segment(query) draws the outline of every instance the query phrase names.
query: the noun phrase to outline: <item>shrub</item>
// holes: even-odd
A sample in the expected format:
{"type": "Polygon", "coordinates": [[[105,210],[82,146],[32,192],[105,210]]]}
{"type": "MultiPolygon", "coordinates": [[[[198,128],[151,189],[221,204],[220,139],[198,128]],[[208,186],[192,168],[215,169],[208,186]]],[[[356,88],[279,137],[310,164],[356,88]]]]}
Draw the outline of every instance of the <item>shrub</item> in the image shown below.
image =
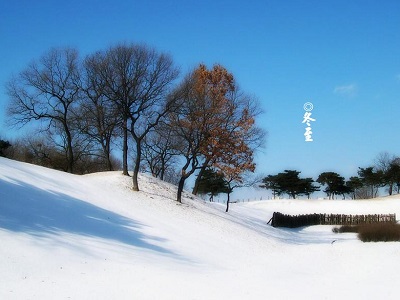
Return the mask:
{"type": "Polygon", "coordinates": [[[366,242],[377,242],[381,241],[385,242],[390,241],[400,241],[400,225],[395,223],[387,222],[382,223],[377,223],[357,225],[356,226],[344,225],[340,227],[335,227],[332,231],[336,233],[342,233],[347,232],[358,233],[358,237],[361,241],[366,242]]]}
{"type": "Polygon", "coordinates": [[[354,233],[358,233],[358,227],[360,226],[345,225],[340,226],[342,227],[336,227],[331,230],[335,233],[344,233],[349,232],[354,233]]]}
{"type": "Polygon", "coordinates": [[[385,241],[383,242],[392,241],[400,241],[400,225],[393,223],[375,223],[373,224],[366,224],[359,227],[358,236],[359,239],[364,242],[374,242],[385,241]]]}

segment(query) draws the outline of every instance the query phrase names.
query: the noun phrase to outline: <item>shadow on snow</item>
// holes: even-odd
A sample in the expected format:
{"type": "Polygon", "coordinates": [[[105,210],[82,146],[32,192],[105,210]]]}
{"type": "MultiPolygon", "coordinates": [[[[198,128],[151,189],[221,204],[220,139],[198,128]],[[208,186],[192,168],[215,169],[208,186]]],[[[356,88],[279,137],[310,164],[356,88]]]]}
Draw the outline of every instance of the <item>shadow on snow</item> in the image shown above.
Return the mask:
{"type": "Polygon", "coordinates": [[[12,179],[12,183],[7,181],[0,181],[0,228],[16,232],[22,232],[40,237],[44,237],[50,235],[57,235],[63,232],[85,236],[106,239],[122,243],[128,245],[142,248],[158,252],[164,254],[176,256],[170,250],[153,244],[148,241],[167,241],[164,239],[152,236],[142,233],[141,230],[145,225],[125,217],[83,201],[64,194],[41,189],[23,182],[12,179]]]}

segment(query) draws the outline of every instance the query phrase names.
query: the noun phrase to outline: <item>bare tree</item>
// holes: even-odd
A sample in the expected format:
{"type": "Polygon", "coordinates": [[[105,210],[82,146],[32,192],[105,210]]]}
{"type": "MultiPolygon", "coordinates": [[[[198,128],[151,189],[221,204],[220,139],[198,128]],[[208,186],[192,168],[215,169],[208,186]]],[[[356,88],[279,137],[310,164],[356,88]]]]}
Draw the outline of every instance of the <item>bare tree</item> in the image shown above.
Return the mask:
{"type": "Polygon", "coordinates": [[[385,183],[388,187],[388,191],[389,195],[392,195],[393,191],[393,186],[394,188],[395,183],[389,175],[388,177],[388,173],[391,168],[392,164],[395,162],[396,158],[395,156],[390,154],[387,152],[383,152],[379,153],[375,160],[375,165],[374,167],[377,171],[381,171],[383,174],[383,179],[385,183]]]}
{"type": "Polygon", "coordinates": [[[376,170],[381,170],[385,172],[390,168],[390,165],[396,157],[395,156],[390,154],[387,152],[382,152],[378,154],[374,161],[376,170]]]}
{"type": "Polygon", "coordinates": [[[174,167],[176,165],[178,152],[174,148],[174,144],[177,144],[174,141],[174,136],[170,128],[164,123],[160,123],[160,125],[154,128],[154,130],[149,133],[144,140],[143,147],[143,157],[152,175],[162,180],[166,180],[170,174],[175,174],[174,167]]]}
{"type": "Polygon", "coordinates": [[[142,45],[119,45],[109,49],[104,55],[106,64],[103,69],[102,75],[106,84],[105,89],[105,95],[114,101],[122,117],[122,126],[124,138],[123,143],[123,168],[124,174],[127,174],[127,166],[128,132],[135,142],[135,148],[136,155],[132,179],[133,179],[133,190],[139,190],[138,182],[137,178],[139,173],[142,156],[142,143],[147,134],[154,128],[165,115],[170,108],[170,100],[173,99],[167,97],[171,85],[178,75],[178,70],[174,67],[172,59],[169,55],[156,52],[155,50],[142,45]]]}
{"type": "Polygon", "coordinates": [[[110,48],[108,51],[101,51],[88,58],[87,65],[89,69],[93,68],[95,73],[95,78],[100,84],[99,86],[95,82],[96,88],[101,87],[101,91],[96,91],[96,94],[103,95],[114,104],[121,119],[121,132],[123,136],[122,147],[122,167],[124,175],[128,175],[128,127],[129,109],[131,101],[130,98],[130,92],[133,88],[132,86],[135,81],[133,67],[131,66],[132,54],[127,51],[120,50],[121,47],[110,48]]]}
{"type": "Polygon", "coordinates": [[[50,136],[49,132],[40,132],[34,131],[17,138],[12,141],[12,145],[10,149],[10,158],[16,160],[59,170],[66,171],[66,167],[65,152],[56,146],[50,136]]]}
{"type": "MultiPolygon", "coordinates": [[[[242,170],[236,173],[234,172],[230,172],[225,175],[225,179],[227,183],[228,187],[227,192],[227,197],[226,208],[225,212],[229,212],[230,196],[231,194],[236,188],[253,187],[257,186],[262,180],[264,176],[260,175],[254,175],[254,174],[251,170],[247,170],[243,171],[243,168],[242,170]]],[[[239,169],[241,168],[236,168],[239,169]]]]}
{"type": "Polygon", "coordinates": [[[185,182],[199,167],[199,161],[201,157],[201,149],[206,140],[207,131],[206,126],[207,120],[212,120],[210,115],[207,119],[207,114],[197,97],[194,88],[194,83],[195,79],[192,73],[185,77],[183,81],[174,92],[177,102],[176,109],[172,110],[168,115],[168,123],[175,137],[175,142],[174,149],[179,153],[183,160],[183,165],[180,172],[180,178],[178,182],[177,201],[182,202],[182,195],[185,182]]]}
{"type": "Polygon", "coordinates": [[[78,101],[79,97],[80,77],[78,65],[78,52],[70,48],[63,49],[53,49],[41,57],[39,61],[34,62],[25,70],[7,84],[7,91],[10,98],[10,102],[8,108],[8,115],[13,125],[23,126],[32,121],[39,120],[49,128],[57,128],[62,134],[59,139],[64,145],[67,163],[67,172],[73,172],[74,162],[73,136],[74,124],[73,110],[78,101]]]}
{"type": "Polygon", "coordinates": [[[100,158],[105,161],[107,170],[112,171],[113,167],[111,152],[112,139],[116,134],[116,129],[121,123],[121,117],[114,102],[110,99],[106,97],[105,90],[106,83],[103,76],[101,76],[105,62],[101,54],[98,52],[87,57],[84,62],[84,67],[82,85],[83,96],[81,101],[79,114],[79,127],[82,133],[88,137],[91,141],[100,146],[100,158]]]}

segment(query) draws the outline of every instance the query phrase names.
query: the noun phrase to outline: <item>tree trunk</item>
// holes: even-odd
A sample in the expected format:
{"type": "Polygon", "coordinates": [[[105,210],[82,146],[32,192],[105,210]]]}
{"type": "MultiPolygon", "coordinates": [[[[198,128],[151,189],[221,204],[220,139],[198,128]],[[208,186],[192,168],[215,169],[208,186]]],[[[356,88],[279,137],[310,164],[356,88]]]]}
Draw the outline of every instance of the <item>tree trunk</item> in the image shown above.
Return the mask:
{"type": "Polygon", "coordinates": [[[224,212],[228,212],[229,208],[230,198],[230,194],[228,191],[227,196],[226,211],[224,212]]]}
{"type": "Polygon", "coordinates": [[[202,166],[199,172],[195,181],[195,184],[193,189],[192,194],[196,195],[198,194],[198,190],[201,177],[202,177],[207,166],[209,162],[210,161],[206,161],[202,166]]]}
{"type": "Polygon", "coordinates": [[[72,137],[70,132],[69,129],[65,123],[64,128],[66,134],[67,142],[67,172],[69,173],[73,173],[74,159],[74,157],[72,145],[72,137]]]}
{"type": "Polygon", "coordinates": [[[125,118],[123,125],[123,175],[129,176],[128,169],[128,132],[127,125],[127,121],[125,118]]]}
{"type": "Polygon", "coordinates": [[[187,160],[184,166],[181,171],[181,177],[178,184],[177,199],[178,202],[182,203],[182,194],[184,186],[185,180],[188,178],[195,172],[196,168],[196,163],[195,165],[196,159],[194,158],[188,158],[186,157],[187,160]],[[192,167],[189,172],[186,172],[186,171],[190,164],[192,167]]]}
{"type": "Polygon", "coordinates": [[[103,150],[103,152],[105,156],[106,163],[106,167],[107,171],[113,171],[113,168],[111,160],[110,141],[109,139],[106,139],[106,141],[101,143],[103,150]]]}
{"type": "Polygon", "coordinates": [[[110,154],[107,154],[106,161],[106,167],[108,171],[113,171],[113,166],[111,160],[110,154]]]}
{"type": "Polygon", "coordinates": [[[163,180],[164,182],[165,167],[166,169],[165,165],[164,158],[162,158],[161,169],[159,173],[159,179],[163,180]]]}
{"type": "Polygon", "coordinates": [[[134,168],[132,177],[133,183],[133,187],[131,188],[135,191],[139,191],[138,178],[138,174],[140,169],[141,153],[141,142],[140,140],[136,140],[136,156],[134,168]]]}
{"type": "Polygon", "coordinates": [[[177,199],[178,202],[181,203],[182,203],[182,194],[184,186],[184,185],[186,178],[183,176],[181,176],[181,177],[178,184],[177,199]]]}

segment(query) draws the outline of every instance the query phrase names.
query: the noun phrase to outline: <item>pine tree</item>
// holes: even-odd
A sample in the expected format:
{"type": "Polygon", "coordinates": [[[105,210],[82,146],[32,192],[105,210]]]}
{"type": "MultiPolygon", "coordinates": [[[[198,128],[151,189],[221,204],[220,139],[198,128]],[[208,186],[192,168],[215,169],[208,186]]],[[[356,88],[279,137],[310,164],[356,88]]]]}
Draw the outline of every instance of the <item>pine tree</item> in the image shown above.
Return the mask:
{"type": "Polygon", "coordinates": [[[262,187],[273,190],[274,199],[276,195],[287,194],[294,199],[300,195],[307,195],[308,199],[312,193],[319,190],[319,187],[313,185],[313,178],[299,178],[300,171],[292,170],[286,170],[282,173],[278,173],[277,175],[270,175],[264,178],[262,187]]]}
{"type": "Polygon", "coordinates": [[[213,202],[214,196],[216,196],[221,193],[227,193],[228,191],[228,186],[226,181],[224,178],[223,174],[212,169],[209,168],[205,170],[199,180],[199,184],[198,189],[199,194],[208,194],[210,197],[210,202],[213,202]]]}
{"type": "Polygon", "coordinates": [[[334,199],[334,196],[340,194],[344,195],[345,193],[350,192],[348,188],[345,184],[345,179],[337,173],[333,172],[322,172],[317,179],[317,182],[321,184],[322,185],[326,185],[326,187],[324,191],[330,199],[334,199]]]}

